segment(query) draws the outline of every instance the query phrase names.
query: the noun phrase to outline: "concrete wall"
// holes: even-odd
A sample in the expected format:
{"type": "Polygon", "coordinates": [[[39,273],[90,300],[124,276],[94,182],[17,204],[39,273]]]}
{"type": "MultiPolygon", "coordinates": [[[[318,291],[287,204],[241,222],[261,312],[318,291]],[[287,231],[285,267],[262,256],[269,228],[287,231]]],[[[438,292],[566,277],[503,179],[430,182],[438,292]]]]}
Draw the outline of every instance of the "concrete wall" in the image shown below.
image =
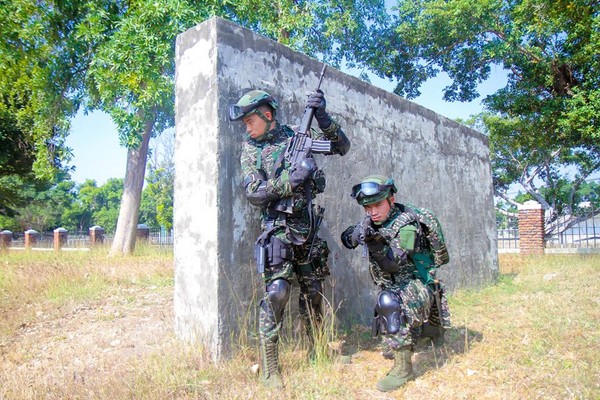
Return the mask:
{"type": "MultiPolygon", "coordinates": [[[[204,344],[217,359],[230,353],[231,340],[241,331],[254,329],[257,304],[263,289],[253,261],[253,243],[259,232],[258,211],[245,200],[241,186],[239,155],[245,135],[242,123],[228,121],[227,108],[249,89],[260,88],[277,97],[281,105],[278,117],[284,123],[299,124],[307,93],[316,87],[321,66],[319,62],[222,19],[213,18],[182,34],[177,38],[176,69],[175,233],[175,322],[177,335],[184,340],[196,340],[204,344]]],[[[432,209],[441,221],[449,247],[451,262],[439,270],[449,289],[479,286],[491,281],[497,273],[497,254],[491,177],[487,137],[425,108],[329,67],[322,85],[330,114],[341,123],[352,143],[352,150],[344,157],[317,157],[327,176],[327,190],[317,201],[327,209],[320,234],[329,241],[332,275],[327,283],[327,295],[341,322],[352,320],[369,323],[377,288],[372,285],[361,249],[351,251],[340,246],[339,235],[346,227],[359,221],[364,212],[349,196],[351,186],[368,174],[379,173],[393,176],[399,188],[398,200],[432,209]]]]}

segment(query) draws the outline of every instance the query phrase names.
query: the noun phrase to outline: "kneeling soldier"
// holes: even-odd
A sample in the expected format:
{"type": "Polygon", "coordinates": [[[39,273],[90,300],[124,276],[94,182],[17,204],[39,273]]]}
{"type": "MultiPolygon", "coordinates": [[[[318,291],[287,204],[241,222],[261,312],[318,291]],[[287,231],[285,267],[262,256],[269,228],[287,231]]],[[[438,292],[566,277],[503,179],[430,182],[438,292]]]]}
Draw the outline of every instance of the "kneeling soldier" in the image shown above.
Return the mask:
{"type": "Polygon", "coordinates": [[[420,246],[423,242],[420,234],[421,230],[415,212],[403,204],[395,203],[394,195],[397,191],[393,179],[378,175],[371,175],[352,188],[352,196],[365,209],[366,215],[365,220],[355,226],[351,226],[342,233],[341,239],[344,246],[353,249],[362,243],[369,256],[370,274],[375,284],[381,288],[375,307],[375,317],[373,323],[374,334],[383,334],[385,344],[392,349],[394,365],[385,378],[378,382],[377,388],[382,391],[390,391],[395,390],[414,378],[412,359],[414,346],[420,337],[430,337],[437,344],[442,343],[444,330],[450,326],[450,317],[446,299],[438,279],[431,280],[432,284],[422,281],[415,263],[417,253],[422,254],[420,246]]]}

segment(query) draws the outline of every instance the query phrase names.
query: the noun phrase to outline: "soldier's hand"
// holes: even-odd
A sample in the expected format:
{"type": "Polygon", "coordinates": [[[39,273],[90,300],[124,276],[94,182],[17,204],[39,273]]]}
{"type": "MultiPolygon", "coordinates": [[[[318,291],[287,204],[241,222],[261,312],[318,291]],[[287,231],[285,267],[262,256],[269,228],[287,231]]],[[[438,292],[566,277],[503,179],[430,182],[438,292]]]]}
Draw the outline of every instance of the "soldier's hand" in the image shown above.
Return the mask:
{"type": "Polygon", "coordinates": [[[356,226],[349,226],[341,235],[341,241],[344,246],[345,247],[349,249],[353,249],[357,247],[359,243],[354,241],[353,238],[353,234],[355,227],[356,226]]]}
{"type": "Polygon", "coordinates": [[[292,189],[294,189],[304,183],[304,181],[312,175],[317,169],[316,164],[313,157],[306,157],[300,161],[297,165],[295,165],[289,176],[290,182],[292,189]]]}
{"type": "Polygon", "coordinates": [[[366,243],[374,241],[376,237],[377,233],[371,226],[369,226],[365,229],[364,230],[364,242],[366,243]]]}
{"type": "Polygon", "coordinates": [[[315,113],[314,115],[318,123],[319,128],[323,129],[329,127],[331,124],[331,120],[329,116],[326,111],[326,102],[323,91],[319,89],[316,91],[311,93],[308,98],[306,106],[311,107],[315,109],[315,113]]]}
{"type": "Polygon", "coordinates": [[[362,221],[361,223],[360,223],[353,227],[352,235],[351,236],[352,241],[353,245],[355,242],[355,248],[359,244],[364,244],[364,239],[363,235],[364,229],[362,221]]]}

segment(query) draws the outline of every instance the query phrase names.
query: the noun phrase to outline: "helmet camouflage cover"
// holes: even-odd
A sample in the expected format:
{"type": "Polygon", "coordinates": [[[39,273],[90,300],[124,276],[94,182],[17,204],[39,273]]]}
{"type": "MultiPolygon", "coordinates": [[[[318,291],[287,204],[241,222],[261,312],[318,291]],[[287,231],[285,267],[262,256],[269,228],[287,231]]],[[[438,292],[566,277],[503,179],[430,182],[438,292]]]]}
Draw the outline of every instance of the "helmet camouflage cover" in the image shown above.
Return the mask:
{"type": "Polygon", "coordinates": [[[357,200],[358,204],[363,206],[376,203],[387,198],[397,192],[397,189],[393,179],[382,175],[371,175],[366,177],[357,185],[353,186],[351,196],[357,200]]]}
{"type": "Polygon", "coordinates": [[[257,108],[263,105],[270,105],[275,111],[278,107],[278,102],[268,93],[261,90],[252,90],[241,97],[237,103],[229,107],[229,117],[231,121],[237,121],[250,114],[256,112],[257,108]]]}

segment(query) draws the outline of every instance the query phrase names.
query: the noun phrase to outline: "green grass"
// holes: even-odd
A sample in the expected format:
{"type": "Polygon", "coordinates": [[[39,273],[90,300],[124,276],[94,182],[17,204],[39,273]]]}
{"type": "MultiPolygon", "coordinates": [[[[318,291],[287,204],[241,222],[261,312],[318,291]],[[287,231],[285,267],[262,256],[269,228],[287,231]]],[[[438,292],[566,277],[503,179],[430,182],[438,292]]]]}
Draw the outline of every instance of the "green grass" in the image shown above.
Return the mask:
{"type": "MultiPolygon", "coordinates": [[[[68,310],[82,306],[92,310],[91,331],[98,325],[108,330],[125,317],[135,318],[136,307],[151,306],[156,299],[172,299],[173,275],[171,255],[144,249],[144,253],[125,258],[110,258],[100,251],[83,254],[12,254],[2,260],[0,275],[0,352],[2,359],[0,370],[0,399],[60,398],[167,399],[252,399],[256,398],[313,399],[600,399],[600,256],[553,255],[536,257],[501,256],[500,261],[501,275],[496,282],[479,290],[459,290],[449,298],[454,327],[447,334],[447,344],[440,349],[433,349],[422,342],[413,358],[417,379],[391,394],[382,394],[374,389],[375,383],[391,368],[391,362],[381,357],[378,342],[369,336],[370,327],[358,325],[341,332],[333,322],[337,311],[333,299],[328,303],[324,327],[317,341],[317,361],[307,361],[305,344],[298,345],[298,323],[288,317],[280,352],[286,390],[274,396],[261,386],[251,367],[259,362],[252,326],[241,329],[246,339],[237,342],[235,358],[214,364],[202,348],[177,341],[172,334],[157,339],[157,349],[133,356],[124,351],[116,361],[95,364],[73,373],[75,359],[85,360],[94,350],[85,345],[85,337],[75,337],[58,324],[50,337],[28,338],[43,323],[53,325],[52,318],[77,318],[80,314],[69,314],[68,310]],[[55,359],[43,369],[28,370],[40,356],[38,348],[50,348],[54,345],[75,346],[82,340],[81,353],[75,357],[55,359]],[[341,344],[346,353],[352,354],[352,365],[337,363],[341,344]]],[[[170,325],[173,317],[158,315],[170,325]]],[[[109,353],[112,346],[104,344],[109,353]]]]}

